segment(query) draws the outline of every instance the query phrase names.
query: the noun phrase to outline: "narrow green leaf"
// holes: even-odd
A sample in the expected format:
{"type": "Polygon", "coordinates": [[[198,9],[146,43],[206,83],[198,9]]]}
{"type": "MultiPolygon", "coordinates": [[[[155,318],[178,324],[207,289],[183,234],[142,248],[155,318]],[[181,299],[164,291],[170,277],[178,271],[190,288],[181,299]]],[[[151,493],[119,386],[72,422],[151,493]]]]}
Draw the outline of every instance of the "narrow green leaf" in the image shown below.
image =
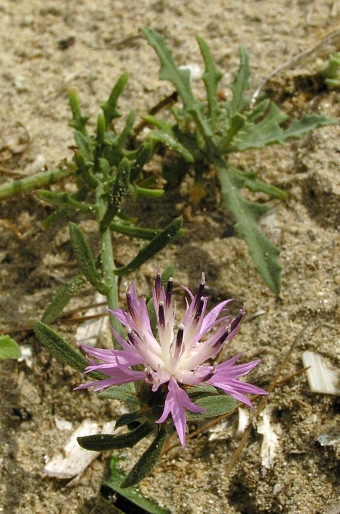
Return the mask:
{"type": "Polygon", "coordinates": [[[127,489],[123,489],[120,485],[125,478],[123,474],[118,467],[119,460],[121,460],[120,456],[112,455],[110,462],[110,475],[108,479],[104,482],[104,485],[110,487],[116,494],[121,496],[134,505],[136,505],[144,512],[148,514],[170,514],[169,511],[161,507],[156,503],[149,499],[144,497],[137,489],[131,488],[127,489]]]}
{"type": "Polygon", "coordinates": [[[215,395],[211,396],[206,396],[195,401],[197,405],[205,409],[205,412],[196,414],[189,411],[187,413],[187,419],[189,420],[205,418],[216,417],[227,413],[235,409],[236,405],[235,400],[227,395],[215,395]]]}
{"type": "Polygon", "coordinates": [[[205,66],[205,71],[202,77],[204,82],[207,94],[208,106],[208,116],[210,120],[212,128],[214,128],[216,124],[217,119],[220,112],[220,107],[218,101],[218,85],[224,74],[216,67],[208,45],[207,44],[204,39],[198,36],[196,38],[199,45],[202,56],[204,60],[205,66]]]}
{"type": "Polygon", "coordinates": [[[70,222],[69,225],[71,242],[79,266],[82,272],[90,283],[102,294],[106,294],[107,290],[105,284],[103,283],[100,275],[96,268],[90,247],[86,238],[79,226],[74,223],[70,222]]]}
{"type": "Polygon", "coordinates": [[[140,197],[155,198],[159,198],[163,196],[164,194],[164,190],[162,189],[154,189],[141,187],[135,184],[133,186],[133,195],[134,199],[140,197]]]}
{"type": "Polygon", "coordinates": [[[121,203],[126,194],[128,190],[129,184],[130,170],[131,166],[129,161],[125,156],[121,161],[118,168],[117,174],[112,191],[109,194],[107,200],[107,208],[103,218],[100,223],[100,228],[101,232],[105,232],[108,228],[111,222],[118,212],[119,212],[121,203]]]}
{"type": "Polygon", "coordinates": [[[137,227],[130,225],[121,223],[112,222],[110,225],[110,229],[115,232],[120,233],[126,235],[130,237],[139,238],[145,240],[152,240],[156,235],[161,233],[163,231],[160,229],[148,229],[137,227]]]}
{"type": "Polygon", "coordinates": [[[1,335],[0,338],[0,361],[6,359],[17,359],[22,356],[21,355],[21,351],[19,345],[8,335],[1,335]]]}
{"type": "MultiPolygon", "coordinates": [[[[45,324],[39,321],[34,323],[34,330],[37,337],[42,344],[60,361],[83,373],[85,369],[89,364],[86,358],[81,353],[76,350],[58,334],[45,324]]],[[[97,379],[108,378],[104,375],[97,372],[90,372],[88,375],[97,379]]]]}
{"type": "Polygon", "coordinates": [[[137,110],[133,109],[129,112],[126,123],[117,140],[116,145],[117,148],[122,149],[125,144],[130,136],[133,136],[134,132],[133,130],[133,126],[136,116],[136,111],[137,110]]]}
{"type": "Polygon", "coordinates": [[[166,247],[177,236],[179,232],[182,227],[183,221],[182,217],[179,217],[174,220],[159,234],[153,238],[148,245],[141,249],[135,258],[127,265],[118,269],[114,270],[114,273],[119,276],[123,276],[131,272],[136,270],[143,264],[150,259],[157,253],[166,247]]]}
{"type": "Polygon", "coordinates": [[[72,113],[72,118],[69,122],[69,126],[73,127],[78,131],[85,135],[87,134],[86,128],[86,124],[90,116],[83,114],[81,110],[80,103],[77,91],[74,89],[69,90],[69,101],[72,113]]]}
{"type": "Polygon", "coordinates": [[[141,416],[140,411],[135,411],[133,412],[125,413],[118,417],[116,421],[115,428],[116,429],[137,421],[140,420],[141,416]]]}
{"type": "Polygon", "coordinates": [[[104,434],[98,434],[80,437],[77,438],[78,444],[83,448],[92,451],[105,451],[135,446],[138,442],[150,434],[153,430],[152,426],[146,423],[141,425],[134,430],[122,435],[104,434]]]}
{"type": "Polygon", "coordinates": [[[275,186],[269,185],[257,179],[257,174],[253,172],[244,172],[230,165],[228,167],[228,171],[233,181],[238,188],[246,187],[250,190],[254,192],[262,192],[267,194],[275,198],[285,200],[287,196],[285,192],[275,186]]]}
{"type": "Polygon", "coordinates": [[[108,100],[102,103],[101,107],[104,113],[106,124],[107,129],[110,127],[112,120],[116,118],[121,116],[121,113],[117,107],[117,102],[127,83],[130,76],[126,73],[123,73],[118,79],[111,92],[108,100]]]}
{"type": "Polygon", "coordinates": [[[168,128],[166,132],[163,130],[154,130],[149,133],[147,137],[153,142],[160,143],[168,148],[174,150],[180,154],[186,161],[192,163],[195,161],[194,157],[190,151],[178,140],[169,128],[168,128]]]}
{"type": "Polygon", "coordinates": [[[37,196],[42,200],[49,203],[62,207],[66,207],[76,212],[81,212],[88,213],[94,211],[94,207],[85,203],[86,202],[80,202],[76,200],[72,197],[70,193],[59,193],[47,190],[41,190],[37,192],[37,196]]]}
{"type": "Polygon", "coordinates": [[[85,275],[79,275],[74,278],[65,284],[62,288],[51,301],[47,306],[43,314],[41,321],[47,325],[52,324],[72,298],[88,285],[88,282],[84,276],[85,275]]]}
{"type": "Polygon", "coordinates": [[[165,426],[161,425],[158,433],[153,442],[150,446],[143,454],[139,460],[132,469],[127,477],[121,485],[122,489],[123,488],[131,487],[135,485],[148,475],[158,460],[160,456],[167,437],[165,426]]]}
{"type": "Polygon", "coordinates": [[[242,111],[250,102],[249,98],[245,96],[245,92],[249,86],[249,80],[251,73],[249,65],[249,60],[248,55],[244,47],[240,46],[240,65],[238,70],[232,83],[228,85],[233,94],[232,100],[225,103],[230,115],[231,116],[242,111]]]}
{"type": "Polygon", "coordinates": [[[142,172],[145,165],[150,161],[156,150],[156,148],[152,141],[143,141],[139,149],[135,160],[132,165],[130,175],[130,181],[133,182],[142,178],[142,172]]]}
{"type": "Polygon", "coordinates": [[[38,173],[34,175],[13,181],[0,186],[0,200],[13,196],[22,192],[34,190],[60,181],[70,176],[75,174],[76,171],[73,165],[67,164],[67,168],[63,169],[58,168],[44,172],[38,173]]]}
{"type": "Polygon", "coordinates": [[[78,169],[78,174],[87,185],[91,189],[95,189],[99,183],[97,179],[94,175],[92,171],[92,167],[93,167],[92,163],[86,162],[82,150],[77,150],[74,155],[74,161],[78,169]]]}

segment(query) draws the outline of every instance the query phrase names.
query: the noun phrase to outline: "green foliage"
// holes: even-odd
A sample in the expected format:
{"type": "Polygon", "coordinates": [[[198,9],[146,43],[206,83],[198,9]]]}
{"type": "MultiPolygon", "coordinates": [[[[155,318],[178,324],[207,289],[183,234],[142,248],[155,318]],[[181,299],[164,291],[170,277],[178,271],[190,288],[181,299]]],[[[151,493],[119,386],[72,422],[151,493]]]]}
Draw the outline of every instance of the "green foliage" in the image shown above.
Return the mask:
{"type": "Polygon", "coordinates": [[[140,508],[144,512],[148,514],[169,514],[169,511],[161,507],[151,500],[143,496],[137,489],[131,488],[126,489],[121,487],[121,484],[125,478],[124,475],[118,466],[121,458],[116,455],[112,455],[110,463],[110,476],[103,484],[113,490],[116,494],[124,497],[128,501],[140,508]]]}
{"type": "Polygon", "coordinates": [[[190,420],[215,417],[226,414],[234,410],[236,406],[236,402],[230,397],[224,394],[222,395],[216,395],[207,396],[200,398],[195,402],[197,405],[206,409],[202,414],[197,414],[190,412],[187,413],[187,419],[190,420]]]}
{"type": "Polygon", "coordinates": [[[120,486],[123,488],[131,487],[135,485],[148,475],[158,460],[160,456],[167,437],[165,426],[161,425],[158,430],[158,432],[154,440],[148,449],[143,453],[141,457],[131,470],[129,474],[120,486]]]}
{"type": "MultiPolygon", "coordinates": [[[[82,373],[88,365],[87,359],[79,352],[75,349],[57,333],[44,323],[38,321],[34,323],[34,331],[39,340],[55,357],[63,363],[72,367],[82,373]]],[[[88,374],[95,378],[102,378],[106,375],[96,372],[88,374]]]]}
{"type": "MultiPolygon", "coordinates": [[[[122,116],[117,105],[128,79],[128,75],[123,73],[113,88],[107,101],[100,104],[103,112],[98,115],[96,133],[92,136],[87,129],[88,116],[82,112],[77,92],[72,90],[69,96],[72,118],[69,125],[75,129],[74,136],[76,147],[71,167],[76,182],[77,190],[72,193],[64,192],[38,191],[39,198],[53,205],[55,210],[45,221],[46,228],[58,222],[70,221],[70,235],[74,253],[82,274],[66,284],[47,307],[41,320],[47,324],[53,322],[77,292],[90,283],[96,290],[107,296],[109,307],[113,309],[118,307],[117,276],[123,276],[134,271],[161,250],[182,232],[182,218],[177,218],[165,228],[145,229],[141,227],[136,227],[123,211],[123,205],[127,195],[137,202],[140,196],[155,198],[163,194],[162,190],[153,189],[153,180],[145,180],[144,168],[156,152],[155,143],[148,140],[132,146],[133,128],[136,114],[133,108],[129,113],[122,130],[118,133],[113,125],[115,118],[122,116]],[[149,241],[129,263],[117,269],[115,265],[110,232],[116,232],[130,237],[149,241]],[[100,243],[99,253],[95,254],[84,232],[75,222],[78,217],[97,220],[100,243]]],[[[112,323],[119,332],[121,326],[110,314],[112,323]]]]}
{"type": "Polygon", "coordinates": [[[323,78],[325,83],[330,87],[340,87],[340,52],[336,52],[338,53],[330,54],[328,60],[325,62],[319,59],[317,62],[317,68],[318,72],[323,78]]]}
{"type": "Polygon", "coordinates": [[[88,450],[95,451],[105,451],[135,446],[138,442],[150,434],[155,429],[150,425],[146,423],[139,425],[136,429],[128,432],[128,433],[120,435],[106,434],[100,434],[78,437],[77,440],[80,446],[88,450]]]}
{"type": "MultiPolygon", "coordinates": [[[[272,197],[286,199],[286,194],[277,187],[264,184],[257,177],[255,173],[244,172],[229,165],[226,158],[232,152],[261,147],[277,143],[283,144],[287,139],[298,138],[315,129],[336,122],[328,118],[314,114],[306,115],[283,128],[282,124],[286,124],[287,118],[274,103],[264,100],[249,109],[250,99],[246,94],[251,74],[247,52],[240,46],[240,65],[234,79],[229,85],[232,96],[230,100],[218,101],[218,85],[223,75],[216,67],[208,46],[201,37],[196,38],[206,67],[202,78],[206,89],[206,102],[195,98],[191,86],[189,70],[179,68],[176,64],[163,36],[155,31],[145,27],[141,29],[148,42],[155,50],[160,61],[159,79],[170,81],[176,89],[182,101],[182,107],[172,108],[175,123],[148,116],[147,121],[156,128],[147,136],[151,140],[165,145],[176,151],[186,163],[195,162],[197,184],[202,182],[202,169],[215,165],[222,190],[222,205],[234,215],[238,235],[246,241],[250,255],[256,268],[269,288],[276,294],[280,291],[280,281],[281,269],[278,259],[280,251],[258,228],[257,221],[270,207],[244,199],[242,190],[246,188],[252,192],[261,191],[272,197]]],[[[165,163],[168,178],[171,174],[171,167],[165,163]]],[[[177,163],[173,173],[181,167],[177,163]]]]}
{"type": "Polygon", "coordinates": [[[17,359],[21,357],[21,351],[19,345],[8,335],[1,335],[0,338],[0,361],[6,359],[17,359]]]}

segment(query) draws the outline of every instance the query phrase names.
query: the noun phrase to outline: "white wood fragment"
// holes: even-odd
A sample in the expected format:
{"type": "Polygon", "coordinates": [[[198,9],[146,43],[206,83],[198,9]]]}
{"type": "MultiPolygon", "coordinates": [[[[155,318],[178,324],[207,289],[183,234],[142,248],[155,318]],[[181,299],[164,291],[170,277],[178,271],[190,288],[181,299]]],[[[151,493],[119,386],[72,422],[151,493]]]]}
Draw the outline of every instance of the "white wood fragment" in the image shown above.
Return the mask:
{"type": "Polygon", "coordinates": [[[34,161],[30,165],[25,168],[25,174],[30,175],[34,173],[37,173],[44,170],[44,165],[45,167],[46,160],[44,156],[39,154],[34,161]]]}
{"type": "Polygon", "coordinates": [[[340,429],[336,432],[320,434],[316,439],[320,444],[322,446],[334,446],[339,444],[340,442],[340,429]]]}
{"type": "Polygon", "coordinates": [[[24,344],[25,345],[20,345],[21,355],[18,359],[18,362],[22,362],[25,361],[26,365],[30,368],[34,367],[33,366],[34,361],[32,348],[30,345],[24,344]]]}
{"type": "Polygon", "coordinates": [[[96,434],[99,433],[112,433],[114,429],[115,423],[114,421],[105,424],[102,430],[100,430],[99,426],[96,422],[86,419],[80,425],[72,434],[68,440],[64,448],[63,454],[59,453],[55,455],[52,459],[47,462],[43,470],[42,476],[44,477],[48,476],[60,479],[70,479],[84,472],[94,459],[98,456],[100,452],[90,451],[84,449],[80,447],[77,441],[78,437],[96,434]]]}
{"type": "Polygon", "coordinates": [[[55,422],[57,429],[61,431],[66,430],[71,430],[73,427],[73,423],[62,418],[57,418],[59,417],[55,416],[55,422]]]}
{"type": "Polygon", "coordinates": [[[220,440],[225,440],[228,436],[229,421],[225,420],[216,425],[212,428],[210,430],[208,441],[220,440]]]}
{"type": "Polygon", "coordinates": [[[239,407],[238,412],[239,417],[238,422],[238,426],[234,437],[241,438],[250,421],[249,413],[248,409],[243,408],[239,407]]]}
{"type": "MultiPolygon", "coordinates": [[[[108,316],[98,316],[97,318],[93,318],[86,321],[79,325],[76,334],[76,338],[78,343],[82,343],[88,346],[95,347],[100,340],[104,332],[107,330],[109,321],[108,320],[108,316]]],[[[107,304],[91,308],[86,311],[86,316],[94,316],[102,314],[107,313],[107,304]]],[[[102,295],[97,292],[94,297],[94,304],[102,303],[107,301],[106,296],[102,295]]]]}
{"type": "Polygon", "coordinates": [[[270,423],[271,411],[268,407],[261,414],[257,422],[257,429],[258,433],[263,435],[263,439],[260,453],[262,461],[263,472],[265,475],[265,470],[273,468],[274,461],[279,443],[278,441],[278,437],[270,423]]]}
{"type": "Polygon", "coordinates": [[[310,387],[313,392],[336,395],[340,393],[339,377],[337,371],[329,368],[321,355],[313,351],[305,351],[302,355],[302,359],[304,367],[309,368],[306,371],[308,382],[310,387]]]}

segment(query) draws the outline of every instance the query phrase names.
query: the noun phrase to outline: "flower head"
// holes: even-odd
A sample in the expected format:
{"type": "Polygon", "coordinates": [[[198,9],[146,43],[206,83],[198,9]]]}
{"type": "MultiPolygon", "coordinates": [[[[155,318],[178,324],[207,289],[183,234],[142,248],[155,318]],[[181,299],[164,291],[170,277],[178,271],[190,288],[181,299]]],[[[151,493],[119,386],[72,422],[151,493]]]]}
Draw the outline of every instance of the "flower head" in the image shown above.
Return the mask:
{"type": "Polygon", "coordinates": [[[121,346],[122,350],[95,349],[82,345],[90,364],[85,372],[98,371],[109,377],[105,379],[87,383],[77,389],[93,386],[97,390],[116,385],[132,382],[144,381],[155,393],[161,386],[166,392],[162,416],[155,422],[160,423],[165,422],[170,412],[182,446],[185,445],[186,420],[185,409],[195,413],[201,413],[205,410],[193,402],[186,391],[187,386],[203,386],[208,384],[223,390],[227,395],[252,407],[251,403],[245,394],[267,394],[262,389],[238,380],[258,364],[259,360],[239,365],[235,365],[241,354],[221,364],[213,365],[208,362],[219,353],[226,343],[238,333],[240,324],[245,312],[243,308],[235,319],[226,314],[225,306],[232,300],[226,300],[220,303],[209,312],[206,312],[208,299],[204,294],[205,281],[204,273],[196,296],[183,286],[190,298],[186,299],[186,310],[183,321],[176,328],[175,323],[175,306],[172,296],[172,278],[168,282],[166,289],[162,287],[160,274],[158,272],[153,291],[153,303],[157,321],[157,336],[153,332],[145,298],[138,298],[135,282],[127,289],[127,311],[118,308],[112,312],[127,330],[127,340],[112,329],[115,338],[121,346]]]}

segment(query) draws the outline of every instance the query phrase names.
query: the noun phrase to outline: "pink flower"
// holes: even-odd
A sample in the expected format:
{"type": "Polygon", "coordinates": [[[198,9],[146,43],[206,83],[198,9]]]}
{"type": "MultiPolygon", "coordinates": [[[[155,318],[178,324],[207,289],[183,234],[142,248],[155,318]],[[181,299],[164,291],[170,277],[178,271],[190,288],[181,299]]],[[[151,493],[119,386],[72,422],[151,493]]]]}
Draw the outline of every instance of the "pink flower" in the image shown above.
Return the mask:
{"type": "Polygon", "coordinates": [[[150,386],[154,393],[161,386],[167,390],[163,413],[156,423],[164,423],[170,412],[182,446],[185,445],[186,422],[185,409],[197,413],[203,413],[204,409],[192,402],[186,390],[186,386],[203,386],[208,384],[223,390],[227,395],[252,407],[251,403],[245,394],[267,394],[264,390],[239,380],[258,364],[259,360],[239,365],[235,365],[241,354],[221,364],[213,365],[207,362],[218,354],[227,342],[239,332],[239,325],[245,313],[243,308],[235,319],[226,314],[225,306],[232,300],[225,300],[206,313],[208,298],[203,296],[205,283],[204,273],[196,297],[184,286],[190,298],[186,300],[186,312],[182,323],[175,328],[175,305],[172,298],[172,278],[168,282],[166,289],[162,288],[160,275],[158,272],[153,291],[153,304],[157,319],[158,335],[153,335],[145,298],[138,298],[134,282],[127,290],[127,302],[128,310],[117,309],[112,312],[127,329],[127,341],[113,329],[114,336],[123,350],[113,350],[95,349],[82,345],[90,364],[85,372],[99,371],[109,378],[84,384],[77,389],[93,386],[97,390],[116,385],[132,382],[143,381],[150,386]],[[96,361],[91,360],[90,356],[94,357],[96,361]]]}

